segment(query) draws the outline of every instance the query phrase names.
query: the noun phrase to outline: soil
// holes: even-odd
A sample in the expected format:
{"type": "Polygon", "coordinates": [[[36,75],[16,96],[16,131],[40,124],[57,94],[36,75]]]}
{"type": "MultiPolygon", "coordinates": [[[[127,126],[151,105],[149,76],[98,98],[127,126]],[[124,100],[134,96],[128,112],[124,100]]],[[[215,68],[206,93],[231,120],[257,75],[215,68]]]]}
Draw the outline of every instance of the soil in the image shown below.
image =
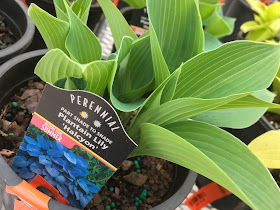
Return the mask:
{"type": "Polygon", "coordinates": [[[0,50],[4,49],[10,46],[16,42],[16,41],[15,37],[13,33],[10,29],[9,26],[7,26],[5,22],[5,18],[4,17],[0,15],[0,50]]]}
{"type": "Polygon", "coordinates": [[[280,115],[268,112],[266,112],[265,115],[266,119],[268,120],[271,125],[277,129],[280,129],[280,115]]]}
{"type": "MultiPolygon", "coordinates": [[[[95,209],[99,210],[110,209],[118,209],[129,210],[140,209],[142,210],[151,208],[163,202],[164,197],[169,190],[173,181],[174,171],[174,164],[165,160],[148,156],[142,156],[126,160],[115,174],[111,178],[101,190],[88,205],[85,209],[95,209]]],[[[28,85],[25,87],[20,89],[19,93],[13,96],[0,113],[0,153],[9,164],[11,165],[25,134],[27,128],[31,119],[32,115],[36,108],[44,87],[44,82],[29,81],[28,85]]]]}

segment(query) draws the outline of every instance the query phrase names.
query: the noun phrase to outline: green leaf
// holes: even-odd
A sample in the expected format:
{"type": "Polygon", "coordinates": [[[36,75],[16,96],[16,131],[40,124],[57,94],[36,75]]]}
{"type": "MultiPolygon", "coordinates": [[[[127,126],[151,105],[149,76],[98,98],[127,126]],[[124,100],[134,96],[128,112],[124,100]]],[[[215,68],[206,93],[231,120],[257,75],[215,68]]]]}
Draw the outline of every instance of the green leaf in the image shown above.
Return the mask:
{"type": "Polygon", "coordinates": [[[263,134],[252,141],[248,146],[251,151],[263,162],[265,166],[269,168],[280,169],[280,130],[276,130],[278,131],[269,131],[263,134]]]}
{"type": "Polygon", "coordinates": [[[123,0],[131,6],[131,7],[138,8],[142,8],[146,6],[146,0],[123,0]]]}
{"type": "Polygon", "coordinates": [[[36,74],[43,80],[52,84],[58,80],[63,78],[68,77],[82,78],[82,70],[81,66],[73,61],[63,52],[59,49],[54,49],[50,51],[40,60],[36,66],[35,70],[35,74],[36,74]]]}
{"type": "Polygon", "coordinates": [[[266,26],[264,25],[259,25],[257,22],[253,21],[248,21],[241,25],[240,29],[241,29],[243,33],[246,33],[253,30],[260,29],[264,28],[266,26]]]}
{"type": "Polygon", "coordinates": [[[101,58],[102,51],[101,46],[97,38],[88,27],[84,24],[82,22],[70,8],[69,7],[67,8],[70,21],[70,30],[66,40],[66,47],[70,54],[72,59],[74,59],[80,63],[83,64],[89,63],[96,60],[100,60],[101,58]]]}
{"type": "Polygon", "coordinates": [[[222,44],[216,37],[212,35],[207,32],[204,32],[204,36],[205,40],[204,43],[205,43],[204,47],[204,51],[206,52],[212,50],[213,50],[221,46],[222,46],[222,44]]]}
{"type": "Polygon", "coordinates": [[[207,25],[206,25],[204,30],[209,33],[218,38],[225,37],[223,36],[229,35],[232,33],[234,26],[235,19],[223,16],[221,16],[217,14],[218,15],[212,15],[212,17],[208,20],[207,25]]]}
{"type": "Polygon", "coordinates": [[[135,40],[138,38],[131,28],[130,27],[116,6],[109,0],[97,0],[100,5],[104,13],[111,29],[115,44],[116,48],[119,49],[121,44],[121,42],[124,36],[128,36],[135,40]]]}
{"type": "Polygon", "coordinates": [[[88,83],[86,90],[96,94],[102,96],[105,89],[112,74],[114,70],[115,60],[108,61],[104,61],[100,60],[101,61],[95,61],[87,65],[84,70],[84,77],[85,79],[88,83]]]}
{"type": "Polygon", "coordinates": [[[267,7],[266,15],[266,19],[269,21],[272,21],[278,18],[280,18],[280,2],[275,2],[271,4],[267,7]]]}
{"type": "Polygon", "coordinates": [[[262,42],[266,40],[272,39],[274,36],[274,35],[273,31],[268,28],[260,28],[262,29],[257,29],[248,33],[245,38],[246,40],[250,40],[255,41],[262,42]]]}
{"type": "Polygon", "coordinates": [[[179,75],[180,75],[181,71],[181,69],[180,68],[175,71],[164,81],[157,87],[145,101],[141,106],[137,112],[134,118],[129,127],[130,128],[134,128],[133,124],[134,122],[138,117],[138,115],[142,114],[144,112],[148,109],[155,108],[153,107],[158,107],[159,105],[164,103],[172,99],[174,95],[174,90],[175,90],[179,75]]]}
{"type": "Polygon", "coordinates": [[[87,23],[89,12],[92,1],[93,0],[77,0],[72,4],[71,8],[73,11],[82,22],[86,25],[87,23]]]}
{"type": "MultiPolygon", "coordinates": [[[[124,36],[122,40],[120,48],[117,52],[117,54],[116,54],[111,57],[112,59],[116,59],[117,62],[114,67],[113,71],[112,76],[109,82],[109,87],[110,99],[112,103],[115,108],[124,112],[130,112],[139,108],[144,101],[146,99],[141,98],[135,101],[131,102],[123,102],[118,99],[118,95],[114,94],[113,88],[114,80],[118,80],[118,78],[116,74],[117,68],[128,55],[133,45],[132,44],[132,38],[125,36],[124,36]]],[[[135,45],[139,42],[140,42],[146,39],[146,38],[138,40],[133,44],[135,45]]]]}
{"type": "Polygon", "coordinates": [[[221,185],[233,193],[249,205],[252,209],[279,209],[280,205],[280,191],[269,172],[253,153],[240,141],[226,132],[216,127],[204,123],[192,121],[184,121],[168,125],[164,128],[151,124],[143,124],[141,127],[141,138],[139,146],[133,152],[130,156],[149,155],[165,159],[195,171],[205,176],[221,185]]]}
{"type": "Polygon", "coordinates": [[[154,84],[152,83],[153,79],[153,68],[151,55],[150,42],[150,37],[146,36],[133,44],[130,51],[122,61],[114,79],[112,90],[111,98],[112,102],[116,108],[122,111],[133,111],[132,108],[138,108],[142,104],[145,99],[140,98],[148,91],[151,90],[154,84]]]}
{"type": "Polygon", "coordinates": [[[64,53],[68,54],[68,53],[65,47],[65,41],[69,31],[69,24],[66,22],[58,19],[52,16],[34,4],[31,4],[29,8],[28,13],[30,17],[35,24],[43,38],[49,50],[57,48],[61,49],[64,53]]]}
{"type": "Polygon", "coordinates": [[[152,0],[148,0],[147,3],[148,15],[157,36],[158,41],[164,58],[169,69],[171,73],[181,65],[182,63],[203,51],[204,41],[202,24],[196,0],[187,0],[189,1],[182,0],[172,1],[152,0]]]}
{"type": "Polygon", "coordinates": [[[209,3],[199,2],[199,9],[201,17],[203,22],[209,19],[222,5],[223,4],[213,4],[209,3]]]}
{"type": "Polygon", "coordinates": [[[211,4],[217,4],[221,1],[219,0],[200,0],[199,2],[211,4]]]}
{"type": "Polygon", "coordinates": [[[221,127],[226,127],[239,129],[247,127],[253,124],[258,121],[261,116],[265,113],[268,107],[275,107],[276,110],[280,110],[278,105],[274,104],[266,103],[267,102],[272,102],[275,95],[266,90],[258,92],[253,94],[259,98],[251,98],[254,96],[248,96],[236,101],[232,101],[231,105],[236,104],[236,109],[232,109],[213,111],[208,112],[200,114],[196,116],[192,117],[192,119],[205,122],[214,125],[221,127]],[[242,105],[243,100],[243,107],[261,107],[259,108],[241,108],[240,105],[242,105]],[[266,101],[263,103],[260,99],[266,101]],[[266,108],[260,108],[264,106],[266,108]],[[238,103],[240,103],[239,105],[238,107],[238,103]]]}
{"type": "Polygon", "coordinates": [[[154,73],[155,83],[155,87],[158,87],[170,74],[168,67],[164,59],[163,55],[161,51],[157,37],[153,27],[152,22],[150,22],[150,35],[151,49],[153,61],[154,73]]]}
{"type": "Polygon", "coordinates": [[[234,94],[246,93],[251,92],[256,92],[268,88],[272,82],[279,68],[280,58],[280,45],[276,45],[244,41],[238,41],[225,44],[218,49],[200,54],[182,65],[182,71],[178,83],[174,98],[192,97],[201,98],[216,98],[225,97],[234,94]]]}
{"type": "Polygon", "coordinates": [[[64,78],[60,79],[55,82],[54,81],[54,85],[60,88],[66,89],[70,89],[65,87],[67,86],[66,83],[68,79],[68,83],[69,85],[69,80],[71,80],[74,85],[74,90],[85,90],[87,86],[87,82],[82,78],[66,77],[68,78],[64,78]]]}
{"type": "Polygon", "coordinates": [[[70,7],[70,4],[68,0],[53,0],[56,12],[56,14],[57,18],[64,21],[69,22],[69,20],[67,10],[65,6],[65,4],[68,4],[70,7]]]}
{"type": "MultiPolygon", "coordinates": [[[[214,109],[218,109],[223,105],[240,98],[246,96],[241,94],[239,95],[233,95],[228,97],[216,99],[209,99],[187,98],[182,98],[170,101],[167,102],[161,105],[147,110],[136,118],[130,132],[129,130],[129,135],[134,138],[138,137],[141,124],[146,123],[151,123],[159,125],[164,125],[180,120],[184,120],[194,116],[214,109]]],[[[234,106],[230,108],[235,108],[234,106]]]]}

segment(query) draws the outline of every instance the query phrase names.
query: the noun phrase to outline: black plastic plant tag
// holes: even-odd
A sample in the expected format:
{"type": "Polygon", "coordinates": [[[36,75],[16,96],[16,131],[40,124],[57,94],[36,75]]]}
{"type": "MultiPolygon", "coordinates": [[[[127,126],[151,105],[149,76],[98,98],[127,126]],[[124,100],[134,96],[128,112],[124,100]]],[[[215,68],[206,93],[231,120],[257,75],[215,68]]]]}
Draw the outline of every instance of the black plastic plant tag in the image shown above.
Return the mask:
{"type": "Polygon", "coordinates": [[[89,92],[64,90],[48,84],[45,87],[37,109],[34,114],[18,153],[13,163],[12,167],[24,180],[31,181],[36,175],[40,175],[50,184],[57,189],[64,198],[70,203],[69,205],[79,208],[84,208],[93,197],[108,180],[127,157],[137,146],[127,135],[115,111],[109,103],[102,98],[89,92]]]}

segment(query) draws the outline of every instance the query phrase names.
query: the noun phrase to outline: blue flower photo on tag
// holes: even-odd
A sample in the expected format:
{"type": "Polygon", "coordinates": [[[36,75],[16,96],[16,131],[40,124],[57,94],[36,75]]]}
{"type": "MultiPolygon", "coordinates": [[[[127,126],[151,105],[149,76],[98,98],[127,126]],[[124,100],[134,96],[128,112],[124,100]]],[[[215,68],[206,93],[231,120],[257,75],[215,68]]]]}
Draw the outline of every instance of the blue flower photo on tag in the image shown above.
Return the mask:
{"type": "MultiPolygon", "coordinates": [[[[88,158],[90,157],[86,151],[76,146],[71,149],[69,149],[40,130],[34,125],[30,124],[26,135],[22,144],[21,144],[19,152],[12,165],[13,170],[17,172],[19,176],[30,182],[37,174],[42,176],[46,181],[56,188],[59,192],[70,204],[72,206],[79,208],[84,208],[87,204],[100,189],[103,184],[101,183],[94,183],[94,181],[99,181],[94,177],[98,175],[93,168],[92,158],[88,158]],[[36,135],[31,131],[32,127],[38,130],[36,135]],[[87,161],[91,159],[91,164],[87,161]]],[[[97,160],[94,162],[96,167],[103,164],[97,160]]],[[[100,176],[100,178],[103,182],[104,177],[100,176]]],[[[104,179],[109,179],[109,176],[104,179]]],[[[109,174],[112,175],[113,171],[109,174]]]]}

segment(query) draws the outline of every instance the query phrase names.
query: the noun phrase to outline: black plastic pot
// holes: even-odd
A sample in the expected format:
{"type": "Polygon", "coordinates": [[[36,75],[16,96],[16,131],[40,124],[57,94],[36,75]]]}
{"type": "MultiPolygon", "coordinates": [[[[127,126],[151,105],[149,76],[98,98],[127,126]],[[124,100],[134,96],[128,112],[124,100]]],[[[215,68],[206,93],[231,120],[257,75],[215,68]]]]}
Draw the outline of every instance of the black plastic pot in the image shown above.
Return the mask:
{"type": "MultiPolygon", "coordinates": [[[[233,135],[238,138],[247,145],[254,139],[259,136],[266,132],[271,130],[275,130],[275,128],[267,121],[265,117],[261,117],[256,123],[249,127],[244,129],[235,129],[225,128],[223,129],[227,131],[233,135]]],[[[234,195],[232,194],[223,198],[212,203],[212,206],[218,209],[229,210],[247,210],[251,209],[251,208],[238,198],[234,195]]],[[[196,185],[200,188],[208,184],[212,181],[200,175],[198,175],[196,185]]]]}
{"type": "Polygon", "coordinates": [[[254,12],[246,1],[247,0],[226,0],[226,5],[228,4],[228,6],[226,6],[225,11],[224,16],[236,18],[234,29],[233,33],[231,35],[224,37],[221,39],[219,39],[223,42],[227,42],[237,40],[238,34],[240,30],[240,26],[244,23],[248,21],[253,20],[254,16],[253,17],[254,12]]]}
{"type": "MultiPolygon", "coordinates": [[[[9,101],[9,98],[19,91],[19,89],[27,84],[30,79],[35,80],[39,78],[33,73],[36,65],[39,60],[48,50],[37,50],[20,55],[8,61],[1,66],[0,67],[0,109],[9,101]]],[[[174,180],[170,190],[167,195],[163,198],[164,202],[157,206],[152,209],[156,210],[167,210],[174,209],[179,206],[191,191],[197,177],[197,173],[194,172],[179,166],[176,166],[174,180]]],[[[1,197],[0,199],[0,205],[1,203],[1,197]]]]}
{"type": "Polygon", "coordinates": [[[0,14],[5,17],[6,24],[10,27],[13,32],[15,36],[15,37],[18,41],[12,45],[2,50],[0,50],[0,64],[19,54],[25,50],[30,44],[33,38],[35,27],[33,23],[28,16],[26,6],[19,0],[1,0],[0,3],[0,14]]]}

